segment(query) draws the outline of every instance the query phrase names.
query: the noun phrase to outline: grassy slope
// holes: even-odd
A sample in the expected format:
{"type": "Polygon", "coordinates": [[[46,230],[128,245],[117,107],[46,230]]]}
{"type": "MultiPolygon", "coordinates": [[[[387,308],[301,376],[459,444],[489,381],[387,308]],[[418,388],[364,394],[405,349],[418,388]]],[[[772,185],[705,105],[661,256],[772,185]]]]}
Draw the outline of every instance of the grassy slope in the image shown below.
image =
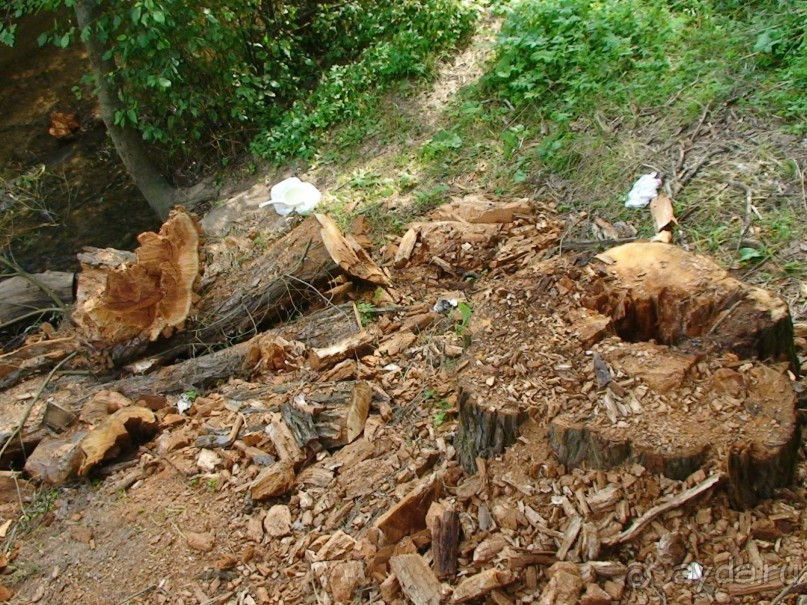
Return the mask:
{"type": "MultiPolygon", "coordinates": [[[[372,220],[378,236],[401,231],[406,222],[449,198],[473,190],[501,196],[533,196],[570,212],[570,237],[591,238],[590,226],[594,217],[631,223],[643,236],[651,232],[649,212],[623,209],[624,196],[637,176],[654,169],[663,175],[681,221],[676,241],[693,250],[708,253],[745,278],[778,291],[790,303],[796,317],[807,315],[807,249],[807,201],[804,188],[806,124],[798,109],[806,103],[807,93],[798,87],[807,53],[803,29],[769,1],[750,8],[732,7],[726,2],[680,4],[633,0],[623,2],[634,12],[647,5],[649,23],[638,23],[601,25],[623,36],[616,63],[600,57],[608,48],[569,48],[592,37],[561,32],[564,44],[546,69],[567,70],[547,84],[533,78],[529,96],[512,84],[537,69],[528,63],[499,76],[502,56],[508,60],[535,42],[524,37],[530,23],[521,14],[515,28],[490,9],[470,47],[433,82],[405,83],[383,97],[371,113],[336,130],[316,157],[307,175],[329,192],[326,198],[344,223],[361,214],[372,220]],[[503,19],[507,37],[497,53],[493,33],[503,19]],[[429,103],[446,85],[451,88],[444,103],[429,103]],[[771,52],[764,52],[766,36],[781,39],[771,52]],[[465,86],[454,93],[456,71],[463,71],[465,86]],[[790,36],[786,55],[774,53],[784,48],[783,34],[790,36]],[[640,46],[649,36],[655,40],[651,49],[640,46]],[[645,26],[644,39],[630,37],[645,26]],[[747,214],[749,193],[753,208],[747,214]]],[[[536,0],[514,4],[564,9],[580,3],[573,0],[536,0]]]]}

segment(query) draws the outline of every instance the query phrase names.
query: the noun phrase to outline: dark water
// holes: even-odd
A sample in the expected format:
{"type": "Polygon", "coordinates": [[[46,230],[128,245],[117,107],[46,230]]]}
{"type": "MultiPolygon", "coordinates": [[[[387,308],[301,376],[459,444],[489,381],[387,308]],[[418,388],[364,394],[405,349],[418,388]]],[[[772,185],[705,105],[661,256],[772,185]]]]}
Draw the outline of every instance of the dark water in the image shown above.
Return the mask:
{"type": "MultiPolygon", "coordinates": [[[[52,25],[53,15],[40,15],[26,19],[21,25],[16,46],[10,49],[0,44],[0,176],[7,181],[27,172],[43,173],[36,180],[36,202],[31,204],[23,219],[10,221],[6,215],[0,224],[4,237],[12,235],[11,252],[15,260],[28,271],[36,272],[48,269],[77,270],[75,255],[84,246],[110,247],[132,249],[140,232],[159,228],[159,222],[129,179],[107,137],[88,88],[80,82],[87,68],[83,50],[77,46],[66,49],[37,46],[36,37],[52,25]],[[69,141],[60,141],[48,134],[52,110],[76,114],[82,126],[76,137],[69,141]],[[82,99],[77,98],[75,89],[83,90],[82,99]]],[[[0,211],[4,213],[15,210],[13,206],[0,211]]]]}

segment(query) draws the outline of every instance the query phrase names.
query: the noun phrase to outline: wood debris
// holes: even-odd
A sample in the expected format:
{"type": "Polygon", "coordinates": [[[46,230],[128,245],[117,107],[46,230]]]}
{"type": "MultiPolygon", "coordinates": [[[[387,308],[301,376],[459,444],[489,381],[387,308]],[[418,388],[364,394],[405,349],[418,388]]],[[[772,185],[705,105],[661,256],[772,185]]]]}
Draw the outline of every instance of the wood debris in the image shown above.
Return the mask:
{"type": "MultiPolygon", "coordinates": [[[[166,340],[188,355],[196,337],[222,346],[174,363],[167,350],[155,350],[149,373],[107,379],[58,377],[32,416],[40,444],[28,458],[26,473],[40,481],[62,483],[79,474],[105,478],[105,490],[156,497],[165,481],[178,481],[183,500],[169,511],[176,522],[149,546],[185,558],[191,548],[203,572],[177,590],[178,602],[350,602],[602,604],[616,602],[659,602],[658,589],[669,602],[698,602],[697,582],[665,582],[661,578],[696,562],[711,573],[720,565],[785,565],[801,555],[805,489],[789,480],[804,469],[799,452],[789,316],[784,303],[736,280],[707,261],[662,244],[636,243],[586,258],[555,253],[563,228],[552,212],[529,200],[458,199],[409,229],[401,242],[391,239],[383,268],[370,260],[370,240],[341,235],[328,217],[308,217],[249,258],[239,282],[224,261],[249,238],[239,235],[213,255],[217,269],[206,286],[241,299],[215,300],[207,289],[187,322],[196,334],[178,333],[166,340]],[[216,526],[174,511],[216,509],[216,526]],[[438,298],[463,301],[471,313],[435,309],[438,298]],[[235,310],[243,307],[263,319],[245,330],[235,310]],[[632,582],[637,563],[654,575],[648,585],[632,582]],[[217,328],[197,323],[218,309],[224,319],[217,328]],[[348,302],[326,305],[318,295],[326,292],[348,302]],[[283,314],[298,307],[302,315],[289,322],[283,314]],[[50,436],[45,420],[65,433],[50,436]],[[249,336],[225,346],[234,333],[249,336]]],[[[776,589],[773,582],[719,584],[712,574],[704,584],[710,598],[755,600],[776,589]]],[[[33,389],[24,381],[7,390],[27,402],[33,389]]],[[[69,518],[70,530],[84,537],[90,520],[69,518]]],[[[90,539],[96,549],[107,549],[95,528],[90,539]]],[[[8,506],[16,505],[17,491],[7,484],[8,506]]]]}

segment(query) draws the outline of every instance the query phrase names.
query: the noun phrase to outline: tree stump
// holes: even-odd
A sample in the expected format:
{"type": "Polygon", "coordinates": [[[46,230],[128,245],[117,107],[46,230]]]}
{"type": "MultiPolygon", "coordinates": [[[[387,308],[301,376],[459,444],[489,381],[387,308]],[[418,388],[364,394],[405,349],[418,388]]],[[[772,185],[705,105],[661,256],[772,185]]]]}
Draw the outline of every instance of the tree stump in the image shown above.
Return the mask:
{"type": "Polygon", "coordinates": [[[492,456],[519,439],[518,425],[527,414],[546,427],[549,443],[563,465],[608,468],[626,462],[638,462],[650,471],[681,480],[702,467],[716,465],[729,477],[728,488],[734,506],[749,507],[792,481],[800,436],[796,416],[796,398],[788,371],[797,370],[791,318],[785,303],[762,290],[737,281],[710,260],[662,243],[632,243],[608,250],[582,269],[562,257],[540,262],[519,271],[514,278],[488,284],[484,299],[473,307],[471,362],[458,376],[459,429],[455,444],[461,464],[470,472],[475,471],[475,456],[492,456]]]}

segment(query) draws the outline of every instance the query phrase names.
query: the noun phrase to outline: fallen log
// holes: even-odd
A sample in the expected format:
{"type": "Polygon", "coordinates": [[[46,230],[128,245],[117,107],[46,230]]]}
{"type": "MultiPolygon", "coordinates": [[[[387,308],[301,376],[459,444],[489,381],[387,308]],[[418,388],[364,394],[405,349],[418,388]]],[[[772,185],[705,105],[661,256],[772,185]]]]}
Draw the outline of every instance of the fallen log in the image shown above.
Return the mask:
{"type": "MultiPolygon", "coordinates": [[[[131,308],[131,323],[128,306],[125,314],[117,313],[114,338],[105,338],[105,342],[114,343],[109,353],[115,365],[123,365],[146,353],[153,357],[157,365],[164,365],[181,356],[196,356],[226,344],[235,344],[251,338],[275,321],[288,319],[315,300],[324,298],[320,291],[334,276],[344,274],[379,285],[388,285],[387,277],[372,261],[361,248],[343,237],[331,219],[323,214],[305,218],[302,223],[268,246],[265,251],[243,264],[220,269],[214,279],[210,280],[183,322],[175,321],[170,325],[186,328],[167,341],[163,340],[149,345],[157,337],[161,324],[141,326],[143,318],[153,316],[144,311],[146,303],[154,307],[161,300],[157,293],[145,293],[137,298],[139,302],[131,308]]],[[[122,269],[105,268],[101,277],[94,273],[80,278],[79,282],[103,283],[122,269]]],[[[99,294],[79,296],[79,309],[95,308],[99,294]]],[[[79,324],[87,324],[85,311],[78,311],[79,324]]],[[[191,281],[183,291],[190,296],[191,281]]],[[[138,266],[127,263],[124,267],[138,266]]]]}
{"type": "MultiPolygon", "coordinates": [[[[359,328],[355,322],[349,304],[320,310],[296,321],[258,335],[247,341],[222,350],[192,358],[170,366],[166,366],[150,374],[124,378],[104,385],[100,388],[119,392],[133,399],[156,395],[175,394],[190,390],[204,389],[218,381],[234,378],[247,378],[259,368],[262,343],[272,341],[278,337],[300,342],[307,346],[325,346],[330,338],[358,332],[359,328]]],[[[268,393],[273,385],[261,385],[268,393]]],[[[260,397],[261,393],[251,393],[248,397],[260,397]]]]}
{"type": "Polygon", "coordinates": [[[78,340],[72,337],[44,340],[26,345],[15,350],[0,356],[0,389],[6,389],[20,382],[30,376],[50,369],[57,363],[79,348],[78,340]]]}
{"type": "Polygon", "coordinates": [[[27,318],[34,318],[48,312],[61,310],[65,304],[71,303],[73,299],[73,273],[65,272],[48,271],[38,274],[13,276],[0,282],[0,327],[8,325],[27,318]]]}

